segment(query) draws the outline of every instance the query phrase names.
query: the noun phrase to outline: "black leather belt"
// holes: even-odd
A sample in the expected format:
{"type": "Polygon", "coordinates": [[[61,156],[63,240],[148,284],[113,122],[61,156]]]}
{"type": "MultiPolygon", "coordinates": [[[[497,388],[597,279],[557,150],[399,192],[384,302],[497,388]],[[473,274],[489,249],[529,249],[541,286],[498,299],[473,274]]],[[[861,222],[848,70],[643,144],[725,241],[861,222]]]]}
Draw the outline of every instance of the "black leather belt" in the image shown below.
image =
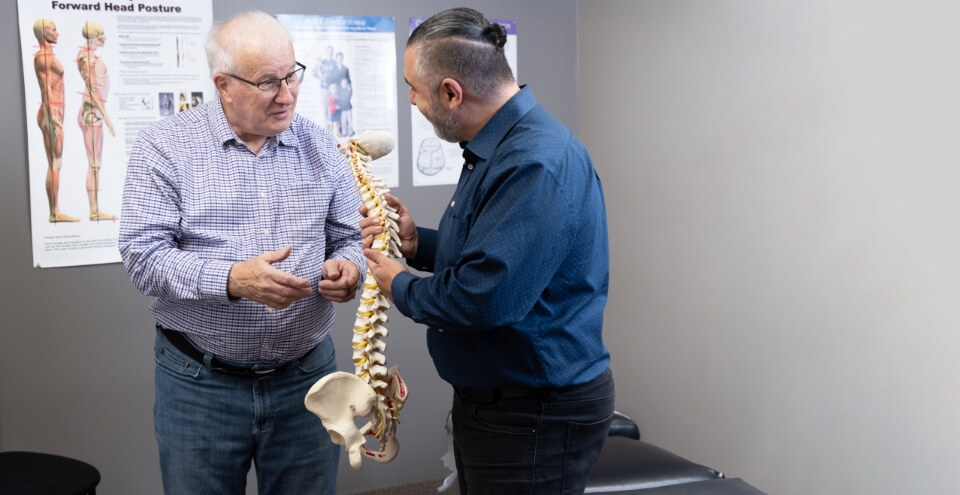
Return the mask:
{"type": "Polygon", "coordinates": [[[582,384],[553,388],[500,388],[466,387],[453,386],[457,398],[480,404],[489,404],[497,402],[502,399],[542,399],[554,394],[560,394],[581,389],[593,389],[600,381],[606,379],[611,370],[607,369],[604,373],[590,381],[582,384]]]}
{"type": "Polygon", "coordinates": [[[461,387],[453,386],[455,393],[461,399],[480,404],[487,404],[496,402],[502,399],[540,399],[548,396],[555,390],[544,388],[495,388],[473,387],[461,387]]]}
{"type": "MultiPolygon", "coordinates": [[[[280,367],[267,369],[253,369],[236,366],[223,362],[214,356],[211,360],[209,369],[220,374],[245,378],[262,379],[271,376],[284,369],[286,365],[280,367]]],[[[165,328],[158,324],[157,326],[165,337],[175,348],[188,357],[200,363],[204,363],[204,353],[189,342],[182,332],[177,331],[165,328]]]]}

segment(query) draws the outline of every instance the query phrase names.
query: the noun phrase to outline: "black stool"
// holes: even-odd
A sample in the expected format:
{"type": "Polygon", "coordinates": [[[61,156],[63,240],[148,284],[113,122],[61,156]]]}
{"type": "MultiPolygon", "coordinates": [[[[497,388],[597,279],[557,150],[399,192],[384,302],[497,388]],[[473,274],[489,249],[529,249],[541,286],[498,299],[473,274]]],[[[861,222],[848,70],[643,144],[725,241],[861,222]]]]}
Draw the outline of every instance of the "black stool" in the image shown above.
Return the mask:
{"type": "Polygon", "coordinates": [[[100,481],[100,472],[89,464],[73,459],[56,455],[30,452],[0,452],[0,494],[7,495],[95,495],[95,488],[100,481]]]}

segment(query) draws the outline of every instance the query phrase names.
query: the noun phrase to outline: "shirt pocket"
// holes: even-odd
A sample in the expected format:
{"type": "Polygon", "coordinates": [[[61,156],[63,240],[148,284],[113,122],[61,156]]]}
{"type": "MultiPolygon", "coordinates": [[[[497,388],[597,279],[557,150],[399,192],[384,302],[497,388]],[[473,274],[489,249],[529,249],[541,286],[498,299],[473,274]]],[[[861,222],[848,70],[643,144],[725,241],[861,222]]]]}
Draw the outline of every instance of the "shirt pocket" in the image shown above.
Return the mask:
{"type": "Polygon", "coordinates": [[[295,181],[281,188],[281,217],[286,226],[291,237],[290,241],[295,245],[311,244],[318,238],[322,239],[325,231],[325,224],[333,194],[332,188],[322,182],[308,181],[295,181]]]}
{"type": "Polygon", "coordinates": [[[244,193],[241,187],[237,189],[216,194],[210,194],[185,201],[181,208],[181,218],[177,242],[180,249],[196,253],[202,259],[211,259],[233,261],[242,261],[244,253],[243,245],[249,244],[249,239],[256,224],[255,208],[250,207],[251,201],[244,193]]]}
{"type": "Polygon", "coordinates": [[[437,255],[442,267],[452,266],[462,257],[464,248],[469,235],[473,212],[467,208],[449,204],[438,225],[437,242],[437,255]]]}

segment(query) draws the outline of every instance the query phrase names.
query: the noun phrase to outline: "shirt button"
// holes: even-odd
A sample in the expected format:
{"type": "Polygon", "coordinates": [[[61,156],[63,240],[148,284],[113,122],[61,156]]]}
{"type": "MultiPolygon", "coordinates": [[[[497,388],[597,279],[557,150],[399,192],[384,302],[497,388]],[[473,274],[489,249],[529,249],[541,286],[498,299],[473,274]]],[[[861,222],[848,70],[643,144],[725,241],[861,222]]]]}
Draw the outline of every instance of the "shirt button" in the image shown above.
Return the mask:
{"type": "Polygon", "coordinates": [[[456,200],[452,201],[451,200],[450,207],[454,207],[455,205],[455,201],[456,200]]]}
{"type": "Polygon", "coordinates": [[[441,327],[440,329],[438,329],[439,334],[440,333],[444,333],[444,331],[441,327]]]}
{"type": "Polygon", "coordinates": [[[263,229],[263,234],[267,235],[271,234],[270,233],[269,229],[263,229]]]}
{"type": "Polygon", "coordinates": [[[261,198],[265,198],[267,197],[267,193],[262,191],[260,192],[260,196],[261,198]]]}
{"type": "Polygon", "coordinates": [[[468,170],[473,170],[474,166],[473,164],[468,164],[467,167],[468,170]]]}
{"type": "Polygon", "coordinates": [[[270,307],[269,307],[266,309],[267,313],[272,313],[274,312],[274,308],[270,307]]]}
{"type": "Polygon", "coordinates": [[[270,349],[270,345],[269,344],[265,344],[264,346],[263,344],[263,348],[264,350],[268,350],[270,349]]]}

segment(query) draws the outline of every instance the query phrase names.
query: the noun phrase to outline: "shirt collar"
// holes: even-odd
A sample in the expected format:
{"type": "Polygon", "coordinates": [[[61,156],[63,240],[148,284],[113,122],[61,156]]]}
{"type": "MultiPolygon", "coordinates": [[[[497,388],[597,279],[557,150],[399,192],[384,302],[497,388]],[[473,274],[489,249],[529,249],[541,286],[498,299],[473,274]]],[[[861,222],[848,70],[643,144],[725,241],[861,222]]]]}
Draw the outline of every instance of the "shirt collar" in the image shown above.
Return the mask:
{"type": "Polygon", "coordinates": [[[493,152],[507,134],[519,120],[537,105],[536,101],[531,90],[524,84],[519,92],[506,102],[469,142],[461,142],[461,147],[465,150],[464,154],[465,158],[468,152],[482,160],[486,160],[493,152]]]}
{"type": "MultiPolygon", "coordinates": [[[[218,92],[217,97],[212,103],[209,116],[212,131],[218,142],[221,146],[232,140],[240,141],[232,127],[226,118],[218,92]]],[[[279,145],[298,147],[299,143],[295,133],[292,131],[293,122],[299,118],[295,113],[291,126],[276,136],[276,140],[279,145]]]]}
{"type": "Polygon", "coordinates": [[[212,104],[209,114],[211,129],[218,143],[222,146],[232,140],[238,140],[238,138],[227,120],[223,111],[222,104],[218,93],[217,97],[212,104]]]}

